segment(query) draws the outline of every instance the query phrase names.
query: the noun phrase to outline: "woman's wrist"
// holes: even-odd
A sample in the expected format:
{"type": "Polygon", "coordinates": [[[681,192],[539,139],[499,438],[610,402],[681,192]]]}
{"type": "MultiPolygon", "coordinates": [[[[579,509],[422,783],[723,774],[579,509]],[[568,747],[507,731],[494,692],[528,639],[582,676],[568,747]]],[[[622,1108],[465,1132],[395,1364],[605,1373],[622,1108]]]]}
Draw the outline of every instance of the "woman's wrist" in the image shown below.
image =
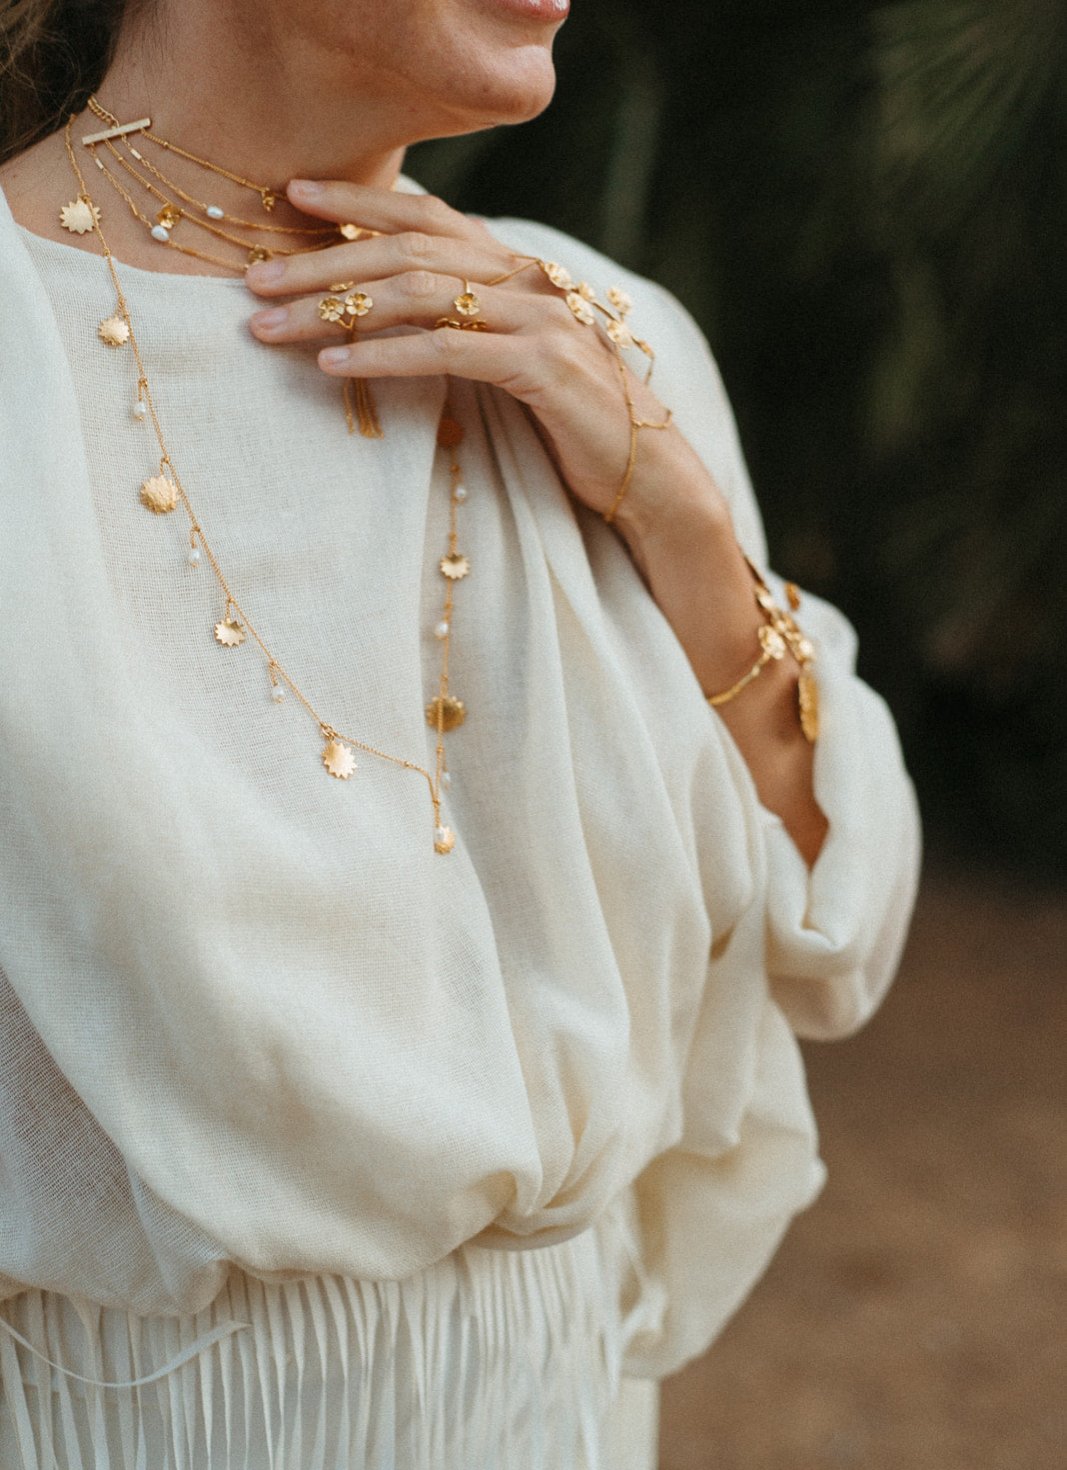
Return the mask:
{"type": "MultiPolygon", "coordinates": [[[[616,524],[653,597],[671,625],[706,696],[730,687],[752,666],[760,651],[760,630],[767,622],[755,598],[752,571],[737,541],[727,502],[682,436],[665,434],[658,465],[649,457],[644,476],[635,476],[632,499],[616,524]],[[647,477],[658,470],[673,477],[651,485],[647,477]],[[678,439],[683,452],[668,441],[678,439]]],[[[779,815],[808,865],[814,862],[825,838],[828,824],[814,797],[812,746],[805,737],[797,710],[797,666],[791,657],[771,661],[741,694],[718,710],[747,764],[763,806],[779,815]]]]}
{"type": "Polygon", "coordinates": [[[645,457],[615,524],[657,604],[670,622],[691,663],[703,690],[708,694],[728,685],[752,662],[762,620],[754,599],[752,576],[736,538],[726,499],[683,436],[673,431],[641,446],[656,451],[645,457]]]}

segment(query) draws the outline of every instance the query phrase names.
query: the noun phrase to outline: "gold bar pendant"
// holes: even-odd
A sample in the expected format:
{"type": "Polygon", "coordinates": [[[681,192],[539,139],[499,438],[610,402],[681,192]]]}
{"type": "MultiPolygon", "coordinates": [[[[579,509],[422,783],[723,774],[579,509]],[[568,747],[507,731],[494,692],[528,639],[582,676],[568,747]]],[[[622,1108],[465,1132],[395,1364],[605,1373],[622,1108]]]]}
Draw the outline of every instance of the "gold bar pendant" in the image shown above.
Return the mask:
{"type": "Polygon", "coordinates": [[[147,129],[151,126],[151,118],[143,118],[141,120],[84,136],[81,141],[86,146],[147,129]]]}

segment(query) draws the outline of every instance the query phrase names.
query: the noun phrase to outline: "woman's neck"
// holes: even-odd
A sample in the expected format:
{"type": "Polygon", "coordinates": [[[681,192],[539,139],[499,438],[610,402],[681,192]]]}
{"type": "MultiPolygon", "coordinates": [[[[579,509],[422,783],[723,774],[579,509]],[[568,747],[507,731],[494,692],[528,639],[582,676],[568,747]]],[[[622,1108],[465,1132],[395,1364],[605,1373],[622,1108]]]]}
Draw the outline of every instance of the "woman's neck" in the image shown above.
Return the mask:
{"type": "MultiPolygon", "coordinates": [[[[136,34],[124,36],[97,94],[100,104],[123,123],[150,116],[155,134],[243,178],[279,188],[292,177],[343,178],[389,189],[396,181],[404,156],[403,119],[391,115],[388,95],[356,98],[354,82],[343,86],[336,66],[309,42],[279,46],[270,34],[251,35],[247,15],[235,33],[234,8],[194,3],[175,8],[174,22],[146,23],[136,34]]],[[[97,251],[93,236],[73,237],[59,225],[59,209],[79,192],[60,132],[0,168],[0,181],[16,220],[36,234],[97,251]]],[[[73,146],[93,199],[103,211],[106,238],[118,261],[175,274],[233,274],[222,266],[166,248],[155,242],[80,144],[82,136],[107,126],[87,111],[76,119],[72,132],[73,146]]],[[[248,190],[175,154],[155,151],[150,155],[170,180],[198,199],[208,199],[230,215],[255,219],[259,203],[248,190]]],[[[137,187],[116,161],[101,148],[101,159],[138,200],[145,215],[154,215],[160,204],[137,187]]],[[[269,217],[272,224],[317,224],[281,198],[269,217]]],[[[210,251],[210,237],[193,232],[203,249],[210,251]]]]}
{"type": "Polygon", "coordinates": [[[357,96],[355,84],[312,38],[285,36],[284,43],[256,19],[254,10],[213,4],[185,4],[164,15],[158,27],[149,21],[120,44],[114,61],[97,93],[102,104],[124,122],[151,115],[156,133],[246,178],[282,185],[293,177],[344,179],[389,188],[394,184],[403,161],[405,136],[402,122],[378,96],[357,96]]]}

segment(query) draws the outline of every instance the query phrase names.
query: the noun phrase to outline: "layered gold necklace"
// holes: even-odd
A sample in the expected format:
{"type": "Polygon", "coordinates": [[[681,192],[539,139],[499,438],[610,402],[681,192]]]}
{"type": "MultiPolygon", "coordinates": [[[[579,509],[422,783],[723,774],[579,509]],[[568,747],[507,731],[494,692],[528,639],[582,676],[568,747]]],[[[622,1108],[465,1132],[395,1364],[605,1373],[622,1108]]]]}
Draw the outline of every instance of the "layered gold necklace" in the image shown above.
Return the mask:
{"type": "MultiPolygon", "coordinates": [[[[468,576],[471,563],[460,547],[458,515],[468,496],[457,454],[465,432],[446,407],[437,432],[437,445],[448,457],[449,499],[448,546],[438,565],[445,584],[442,613],[433,630],[442,650],[437,694],[426,707],[425,718],[437,735],[433,771],[340,730],[322,716],[262,637],[226,577],[168,450],[145,362],[112,252],[101,227],[102,211],[92,197],[73,148],[73,115],[64,129],[66,151],[78,185],[78,196],[60,211],[61,226],[75,234],[95,233],[101,245],[116,300],[114,312],[98,323],[98,339],[109,349],[130,348],[137,370],[136,398],[132,407],[133,419],[150,424],[159,450],[158,469],[142,481],[138,497],[145,510],[162,517],[182,507],[189,521],[188,566],[197,567],[206,559],[225,598],[222,616],[213,626],[213,638],[220,649],[236,649],[251,639],[264,656],[272,700],[280,704],[289,690],[315,722],[322,741],[321,763],[330,777],[347,781],[356,771],[356,749],[425,778],[433,811],[433,844],[435,852],[446,855],[455,848],[455,832],[442,818],[442,792],[451,784],[445,757],[444,734],[464,723],[467,708],[449,689],[455,585],[468,576]]],[[[110,121],[109,129],[81,140],[103,173],[111,177],[95,151],[135,132],[152,138],[150,118],[123,125],[95,105],[94,114],[110,121]]],[[[275,206],[276,192],[167,144],[169,149],[260,194],[262,207],[269,212],[275,206]]],[[[188,195],[178,196],[201,208],[214,225],[218,217],[232,221],[217,205],[201,205],[188,195]]],[[[182,246],[168,237],[160,242],[196,255],[196,249],[182,246]]],[[[157,221],[160,230],[171,228],[157,221]]]]}

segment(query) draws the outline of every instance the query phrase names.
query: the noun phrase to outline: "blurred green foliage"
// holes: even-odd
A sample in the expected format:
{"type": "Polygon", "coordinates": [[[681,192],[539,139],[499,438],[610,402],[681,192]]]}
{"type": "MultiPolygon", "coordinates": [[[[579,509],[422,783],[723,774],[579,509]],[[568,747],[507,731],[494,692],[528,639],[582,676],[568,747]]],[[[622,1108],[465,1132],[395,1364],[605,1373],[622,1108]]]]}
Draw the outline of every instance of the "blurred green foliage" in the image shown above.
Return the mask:
{"type": "Polygon", "coordinates": [[[704,326],[724,372],[765,516],[776,567],[840,604],[860,629],[863,672],[894,706],[934,840],[1051,875],[1067,873],[1067,592],[1060,553],[1067,541],[1065,394],[1067,387],[1067,4],[1062,0],[900,0],[896,3],[740,4],[733,0],[579,0],[558,41],[559,89],[553,108],[534,124],[416,148],[407,167],[427,186],[468,211],[536,217],[578,236],[673,289],[704,326]]]}

